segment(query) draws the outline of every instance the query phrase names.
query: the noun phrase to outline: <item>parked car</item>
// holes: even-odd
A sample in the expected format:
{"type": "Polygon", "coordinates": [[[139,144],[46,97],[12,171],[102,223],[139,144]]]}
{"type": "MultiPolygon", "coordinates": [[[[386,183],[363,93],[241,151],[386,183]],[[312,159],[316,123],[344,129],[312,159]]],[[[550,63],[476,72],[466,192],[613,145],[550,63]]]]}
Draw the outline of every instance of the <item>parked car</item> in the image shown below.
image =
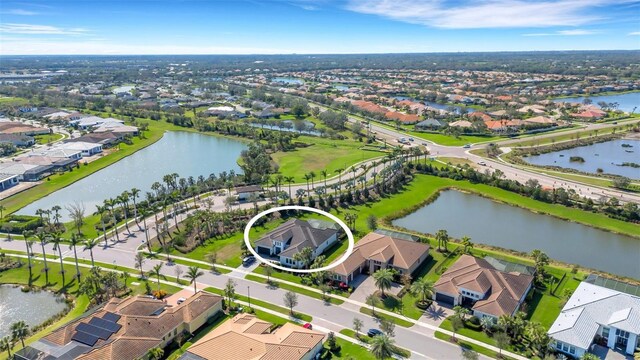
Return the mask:
{"type": "Polygon", "coordinates": [[[367,335],[370,337],[379,336],[377,335],[381,335],[384,333],[381,330],[373,328],[372,328],[368,330],[367,335]]]}
{"type": "Polygon", "coordinates": [[[254,262],[256,260],[254,256],[246,256],[242,261],[243,266],[247,267],[248,266],[254,262]]]}
{"type": "Polygon", "coordinates": [[[308,323],[306,323],[302,326],[306,329],[312,330],[312,324],[308,323]]]}
{"type": "Polygon", "coordinates": [[[487,165],[486,162],[482,161],[480,161],[479,160],[478,165],[485,166],[487,165]]]}
{"type": "Polygon", "coordinates": [[[470,144],[466,144],[462,147],[465,148],[469,148],[472,146],[470,144]]]}

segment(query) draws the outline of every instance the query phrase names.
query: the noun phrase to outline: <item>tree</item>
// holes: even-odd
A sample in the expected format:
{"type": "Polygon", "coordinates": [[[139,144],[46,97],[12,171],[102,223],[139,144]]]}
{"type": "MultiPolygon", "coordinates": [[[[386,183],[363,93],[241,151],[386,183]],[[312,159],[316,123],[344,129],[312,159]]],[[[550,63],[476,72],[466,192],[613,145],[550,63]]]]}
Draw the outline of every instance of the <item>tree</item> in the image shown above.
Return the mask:
{"type": "Polygon", "coordinates": [[[373,274],[375,285],[381,292],[381,295],[384,299],[385,295],[385,290],[389,290],[392,286],[394,274],[393,274],[392,270],[388,269],[380,269],[373,274]]]}
{"type": "Polygon", "coordinates": [[[50,234],[50,238],[52,243],[54,244],[53,249],[54,251],[58,251],[59,260],[60,266],[60,273],[62,277],[62,285],[64,289],[65,281],[65,271],[64,267],[62,254],[61,249],[62,242],[63,240],[60,232],[55,232],[50,234]]]}
{"type": "Polygon", "coordinates": [[[394,337],[395,335],[394,331],[395,329],[395,324],[392,320],[386,319],[384,319],[384,318],[380,320],[380,328],[386,335],[390,337],[394,337]]]}
{"type": "Polygon", "coordinates": [[[620,189],[625,189],[630,185],[631,181],[629,178],[620,176],[618,176],[613,179],[613,186],[620,189]]]}
{"type": "Polygon", "coordinates": [[[410,287],[410,291],[413,295],[421,298],[421,303],[426,304],[427,298],[431,298],[433,294],[433,284],[424,277],[422,277],[412,283],[410,287]]]}
{"type": "Polygon", "coordinates": [[[312,248],[310,247],[304,247],[302,250],[297,253],[294,254],[293,259],[294,260],[298,262],[301,262],[304,269],[308,269],[312,262],[313,262],[314,252],[312,248]]]}
{"type": "Polygon", "coordinates": [[[225,287],[223,291],[224,296],[227,298],[228,305],[230,308],[233,299],[235,298],[235,289],[236,283],[232,279],[228,279],[225,285],[225,287]]]}
{"type": "Polygon", "coordinates": [[[0,218],[4,218],[4,212],[6,209],[7,208],[3,205],[0,205],[0,218]]]}
{"type": "Polygon", "coordinates": [[[338,349],[339,351],[339,346],[337,344],[335,334],[334,332],[329,332],[329,333],[327,337],[326,344],[331,352],[336,352],[338,349]]]}
{"type": "Polygon", "coordinates": [[[470,310],[466,308],[459,305],[458,305],[453,308],[455,316],[460,318],[463,322],[464,321],[466,320],[466,316],[470,314],[470,310]]]}
{"type": "Polygon", "coordinates": [[[176,266],[174,271],[176,276],[176,282],[178,283],[180,282],[180,278],[184,271],[183,270],[181,266],[176,266]]]}
{"type": "Polygon", "coordinates": [[[141,279],[145,279],[144,278],[143,266],[146,260],[144,256],[141,252],[137,252],[135,256],[135,266],[140,272],[141,279]]]}
{"type": "Polygon", "coordinates": [[[591,353],[585,352],[580,358],[580,360],[599,360],[600,358],[596,355],[591,353]]]}
{"type": "Polygon", "coordinates": [[[510,339],[507,333],[501,331],[496,333],[493,337],[497,347],[499,348],[499,355],[501,358],[502,354],[502,350],[510,344],[510,339]]]}
{"type": "Polygon", "coordinates": [[[375,231],[378,227],[377,222],[377,218],[376,216],[372,214],[373,215],[369,215],[366,220],[368,229],[372,231],[375,231]]]}
{"type": "Polygon", "coordinates": [[[372,308],[372,315],[375,316],[376,316],[375,309],[375,307],[379,305],[380,304],[380,300],[379,297],[374,294],[371,294],[367,296],[365,300],[366,304],[371,306],[372,308]]]}
{"type": "Polygon", "coordinates": [[[34,243],[34,242],[29,239],[34,236],[34,232],[29,230],[24,230],[23,233],[24,240],[27,252],[28,265],[29,277],[29,284],[31,284],[32,274],[32,247],[34,243]]]}
{"type": "Polygon", "coordinates": [[[359,338],[360,334],[359,333],[362,329],[363,325],[364,325],[362,320],[358,318],[354,318],[353,321],[353,330],[354,330],[356,334],[356,338],[359,338]]]}
{"type": "Polygon", "coordinates": [[[100,240],[97,238],[93,238],[95,239],[89,239],[85,240],[84,244],[84,248],[85,250],[89,250],[90,254],[91,263],[92,267],[95,266],[94,258],[93,253],[93,248],[97,245],[100,240]]]}
{"type": "Polygon", "coordinates": [[[491,332],[495,324],[495,321],[493,317],[486,316],[482,316],[484,317],[480,318],[480,323],[484,331],[487,333],[491,332]]]}
{"type": "Polygon", "coordinates": [[[25,347],[24,339],[28,337],[30,332],[29,326],[23,321],[21,320],[11,324],[10,328],[12,336],[13,341],[17,341],[20,340],[23,348],[25,347]]]}
{"type": "Polygon", "coordinates": [[[455,336],[458,331],[459,330],[464,327],[464,324],[462,319],[458,316],[454,316],[450,318],[451,326],[454,340],[456,339],[455,336]]]}
{"type": "Polygon", "coordinates": [[[45,248],[45,246],[49,241],[50,238],[47,232],[40,230],[36,235],[40,243],[42,251],[42,255],[43,259],[44,267],[43,271],[45,272],[45,278],[46,284],[44,285],[49,285],[49,277],[48,279],[49,270],[48,266],[46,253],[45,248]]]}
{"type": "Polygon", "coordinates": [[[8,358],[11,359],[11,350],[13,346],[13,344],[9,336],[4,336],[6,337],[0,338],[0,350],[5,351],[8,353],[8,358]]]}
{"type": "Polygon", "coordinates": [[[449,236],[446,230],[441,229],[436,232],[435,237],[438,243],[438,251],[442,253],[441,245],[444,246],[444,252],[447,252],[447,245],[449,240],[449,236]]]}
{"type": "Polygon", "coordinates": [[[157,264],[152,267],[152,270],[149,271],[149,275],[150,277],[154,276],[157,277],[157,290],[160,290],[160,278],[163,277],[164,277],[161,271],[163,266],[162,262],[157,264]]]}
{"type": "Polygon", "coordinates": [[[108,245],[106,230],[106,227],[104,219],[104,214],[107,209],[106,206],[104,206],[96,205],[96,209],[99,217],[100,219],[101,228],[102,228],[104,242],[106,248],[108,245]]]}
{"type": "Polygon", "coordinates": [[[162,348],[158,347],[155,347],[148,350],[147,355],[148,359],[153,360],[160,360],[164,355],[164,351],[162,348]]]}
{"type": "Polygon", "coordinates": [[[284,305],[290,309],[290,314],[292,315],[294,314],[293,309],[294,307],[298,305],[298,299],[297,294],[291,291],[289,291],[285,293],[284,298],[284,305]]]}
{"type": "Polygon", "coordinates": [[[370,342],[370,350],[373,356],[378,360],[382,360],[390,358],[393,356],[394,342],[391,338],[384,334],[380,335],[377,335],[372,338],[370,342]]]}
{"type": "Polygon", "coordinates": [[[197,293],[197,285],[196,281],[198,277],[200,277],[205,274],[196,266],[190,266],[187,271],[185,275],[186,278],[190,280],[190,283],[193,283],[194,287],[194,293],[197,293]]]}
{"type": "Polygon", "coordinates": [[[211,265],[211,271],[213,272],[217,272],[216,266],[217,260],[217,252],[213,251],[213,252],[207,254],[205,258],[211,265]]]}
{"type": "Polygon", "coordinates": [[[535,265],[535,269],[536,273],[540,278],[544,278],[545,274],[545,272],[544,267],[549,264],[549,258],[545,253],[540,250],[536,249],[534,249],[530,254],[533,259],[534,259],[535,265]]]}
{"type": "Polygon", "coordinates": [[[468,254],[469,253],[471,248],[473,248],[474,244],[471,242],[471,238],[467,236],[463,236],[461,239],[461,244],[463,245],[463,249],[464,253],[468,254]]]}
{"type": "Polygon", "coordinates": [[[264,266],[263,273],[266,277],[267,275],[267,283],[269,283],[270,285],[271,281],[270,278],[273,273],[274,270],[273,269],[271,266],[266,266],[265,268],[264,266]]]}
{"type": "Polygon", "coordinates": [[[85,208],[81,203],[76,202],[66,207],[69,213],[69,215],[73,222],[76,228],[78,235],[81,235],[81,228],[84,224],[85,208]]]}
{"type": "Polygon", "coordinates": [[[462,354],[463,359],[468,360],[478,360],[479,358],[479,354],[475,351],[471,349],[466,349],[468,350],[464,350],[462,354]]]}
{"type": "Polygon", "coordinates": [[[78,280],[80,280],[81,274],[79,268],[77,252],[77,245],[83,243],[84,239],[81,235],[75,233],[71,235],[70,248],[73,249],[75,262],[76,272],[76,276],[78,280]]]}

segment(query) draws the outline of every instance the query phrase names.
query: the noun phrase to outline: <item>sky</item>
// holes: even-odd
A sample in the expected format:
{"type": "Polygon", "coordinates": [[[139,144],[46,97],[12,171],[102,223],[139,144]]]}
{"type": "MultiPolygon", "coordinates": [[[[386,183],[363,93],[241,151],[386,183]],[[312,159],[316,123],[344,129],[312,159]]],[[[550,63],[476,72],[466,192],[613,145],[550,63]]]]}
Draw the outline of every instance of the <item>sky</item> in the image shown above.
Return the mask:
{"type": "Polygon", "coordinates": [[[516,51],[573,50],[609,50],[640,49],[640,0],[414,0],[138,0],[1,0],[0,5],[0,55],[111,54],[303,54],[516,51]]]}

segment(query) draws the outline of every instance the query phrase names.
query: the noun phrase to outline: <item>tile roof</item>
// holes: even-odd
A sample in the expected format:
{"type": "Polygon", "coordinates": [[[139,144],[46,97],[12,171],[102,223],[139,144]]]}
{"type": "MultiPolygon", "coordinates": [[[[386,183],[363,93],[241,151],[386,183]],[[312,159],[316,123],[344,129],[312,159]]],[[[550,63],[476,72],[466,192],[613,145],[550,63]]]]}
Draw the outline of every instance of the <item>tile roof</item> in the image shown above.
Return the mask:
{"type": "Polygon", "coordinates": [[[511,315],[516,309],[520,300],[525,294],[533,280],[533,276],[527,274],[503,272],[496,269],[486,260],[464,254],[438,279],[434,286],[435,291],[452,295],[459,294],[462,288],[484,294],[488,293],[487,297],[476,302],[472,309],[498,317],[505,314],[511,315]]]}
{"type": "Polygon", "coordinates": [[[280,254],[284,256],[292,257],[305,247],[309,247],[315,250],[319,246],[329,238],[338,232],[334,229],[320,229],[312,227],[308,222],[297,219],[291,219],[279,226],[255,242],[256,246],[262,246],[271,248],[274,241],[279,241],[290,244],[280,254]]]}

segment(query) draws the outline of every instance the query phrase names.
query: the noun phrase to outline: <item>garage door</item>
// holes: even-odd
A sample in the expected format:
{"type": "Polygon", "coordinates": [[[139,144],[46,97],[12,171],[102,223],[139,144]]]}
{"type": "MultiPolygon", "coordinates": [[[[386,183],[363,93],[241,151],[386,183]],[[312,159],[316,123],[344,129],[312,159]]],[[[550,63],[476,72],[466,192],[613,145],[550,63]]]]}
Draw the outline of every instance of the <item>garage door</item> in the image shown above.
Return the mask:
{"type": "Polygon", "coordinates": [[[440,293],[437,293],[436,296],[436,301],[452,305],[454,304],[454,297],[440,293]]]}
{"type": "Polygon", "coordinates": [[[258,254],[265,255],[269,256],[270,254],[270,249],[265,247],[262,247],[258,246],[257,249],[258,254]]]}

